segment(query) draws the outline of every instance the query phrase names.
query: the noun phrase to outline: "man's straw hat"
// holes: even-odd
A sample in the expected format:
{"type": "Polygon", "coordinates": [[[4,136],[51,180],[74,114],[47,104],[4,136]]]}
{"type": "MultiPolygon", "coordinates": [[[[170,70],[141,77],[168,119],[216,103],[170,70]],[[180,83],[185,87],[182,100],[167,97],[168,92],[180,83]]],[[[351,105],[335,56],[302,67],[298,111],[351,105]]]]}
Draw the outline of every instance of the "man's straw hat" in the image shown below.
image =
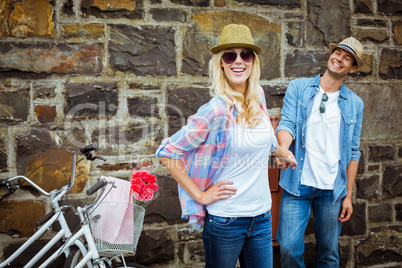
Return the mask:
{"type": "Polygon", "coordinates": [[[258,54],[262,51],[262,48],[254,44],[254,43],[250,29],[247,26],[238,24],[229,24],[222,29],[221,35],[219,40],[219,44],[211,49],[211,52],[215,54],[216,53],[223,49],[230,48],[247,48],[252,50],[258,54]]]}
{"type": "Polygon", "coordinates": [[[363,48],[360,42],[356,39],[352,37],[348,37],[342,41],[337,45],[332,43],[329,44],[329,48],[332,54],[335,48],[339,48],[347,51],[350,52],[355,59],[359,68],[360,67],[364,64],[361,58],[363,50],[363,48]]]}

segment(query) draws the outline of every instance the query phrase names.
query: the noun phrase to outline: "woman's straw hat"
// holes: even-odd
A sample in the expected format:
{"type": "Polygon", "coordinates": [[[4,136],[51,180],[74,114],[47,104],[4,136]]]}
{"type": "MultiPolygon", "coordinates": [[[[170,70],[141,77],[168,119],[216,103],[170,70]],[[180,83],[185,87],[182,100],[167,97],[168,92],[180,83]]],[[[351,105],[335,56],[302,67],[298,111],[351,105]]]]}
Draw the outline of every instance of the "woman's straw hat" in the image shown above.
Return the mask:
{"type": "Polygon", "coordinates": [[[331,52],[332,53],[335,48],[339,48],[347,51],[350,52],[355,59],[359,68],[360,67],[364,64],[361,58],[363,50],[363,48],[360,42],[356,39],[352,37],[348,37],[342,41],[337,45],[332,43],[329,44],[329,48],[331,52]]]}
{"type": "Polygon", "coordinates": [[[223,49],[230,48],[247,48],[252,50],[258,54],[262,52],[262,48],[254,44],[254,43],[250,29],[247,26],[238,24],[229,24],[222,29],[221,35],[219,40],[219,44],[211,49],[211,52],[215,54],[216,53],[223,49]]]}

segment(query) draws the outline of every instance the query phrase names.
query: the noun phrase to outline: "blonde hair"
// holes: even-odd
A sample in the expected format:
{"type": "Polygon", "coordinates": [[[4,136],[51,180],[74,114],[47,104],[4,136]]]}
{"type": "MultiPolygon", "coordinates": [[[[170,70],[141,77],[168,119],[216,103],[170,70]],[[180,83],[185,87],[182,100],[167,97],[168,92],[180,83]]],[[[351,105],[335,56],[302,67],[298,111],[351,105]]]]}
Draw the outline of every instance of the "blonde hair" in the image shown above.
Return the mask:
{"type": "Polygon", "coordinates": [[[228,115],[233,117],[233,108],[236,107],[237,111],[237,122],[252,129],[262,121],[262,111],[260,105],[260,98],[261,96],[259,83],[260,77],[260,64],[259,59],[256,53],[254,53],[254,57],[252,69],[250,76],[247,81],[247,87],[245,96],[231,87],[222,67],[221,66],[222,56],[225,50],[221,50],[220,52],[213,54],[213,55],[209,63],[209,78],[211,83],[210,92],[211,96],[220,96],[226,103],[228,115]],[[244,102],[246,105],[246,111],[241,107],[244,102]]]}

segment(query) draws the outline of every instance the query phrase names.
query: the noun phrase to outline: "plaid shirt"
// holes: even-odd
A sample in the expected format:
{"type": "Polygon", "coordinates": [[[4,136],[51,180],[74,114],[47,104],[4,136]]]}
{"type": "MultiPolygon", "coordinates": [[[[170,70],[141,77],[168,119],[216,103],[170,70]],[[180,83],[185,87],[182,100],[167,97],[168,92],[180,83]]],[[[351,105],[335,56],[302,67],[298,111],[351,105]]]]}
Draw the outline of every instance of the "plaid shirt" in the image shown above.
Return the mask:
{"type": "MultiPolygon", "coordinates": [[[[196,114],[189,117],[187,123],[184,127],[169,138],[165,138],[155,154],[160,157],[166,157],[176,159],[181,159],[188,174],[195,184],[199,187],[201,191],[205,191],[213,182],[221,170],[222,165],[228,157],[229,150],[229,146],[232,136],[233,120],[227,115],[226,104],[222,98],[218,97],[214,97],[206,104],[200,107],[196,114]]],[[[205,214],[205,207],[197,202],[179,185],[178,188],[179,196],[182,212],[182,219],[189,220],[189,225],[199,231],[205,214]]],[[[260,104],[263,111],[268,116],[263,89],[261,87],[261,97],[260,104]]],[[[232,107],[234,117],[237,115],[235,107],[232,107]]]]}

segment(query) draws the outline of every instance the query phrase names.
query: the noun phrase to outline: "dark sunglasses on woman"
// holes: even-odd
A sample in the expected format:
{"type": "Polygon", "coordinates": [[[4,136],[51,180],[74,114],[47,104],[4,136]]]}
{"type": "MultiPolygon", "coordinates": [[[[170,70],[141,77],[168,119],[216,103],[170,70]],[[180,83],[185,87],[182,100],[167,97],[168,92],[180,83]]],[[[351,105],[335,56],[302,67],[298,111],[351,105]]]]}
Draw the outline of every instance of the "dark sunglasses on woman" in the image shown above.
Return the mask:
{"type": "Polygon", "coordinates": [[[240,54],[240,56],[244,62],[248,63],[252,62],[254,58],[254,54],[253,51],[249,50],[243,50],[242,52],[238,53],[237,53],[233,51],[225,52],[222,56],[223,61],[227,64],[232,64],[236,59],[238,54],[240,54]]]}

